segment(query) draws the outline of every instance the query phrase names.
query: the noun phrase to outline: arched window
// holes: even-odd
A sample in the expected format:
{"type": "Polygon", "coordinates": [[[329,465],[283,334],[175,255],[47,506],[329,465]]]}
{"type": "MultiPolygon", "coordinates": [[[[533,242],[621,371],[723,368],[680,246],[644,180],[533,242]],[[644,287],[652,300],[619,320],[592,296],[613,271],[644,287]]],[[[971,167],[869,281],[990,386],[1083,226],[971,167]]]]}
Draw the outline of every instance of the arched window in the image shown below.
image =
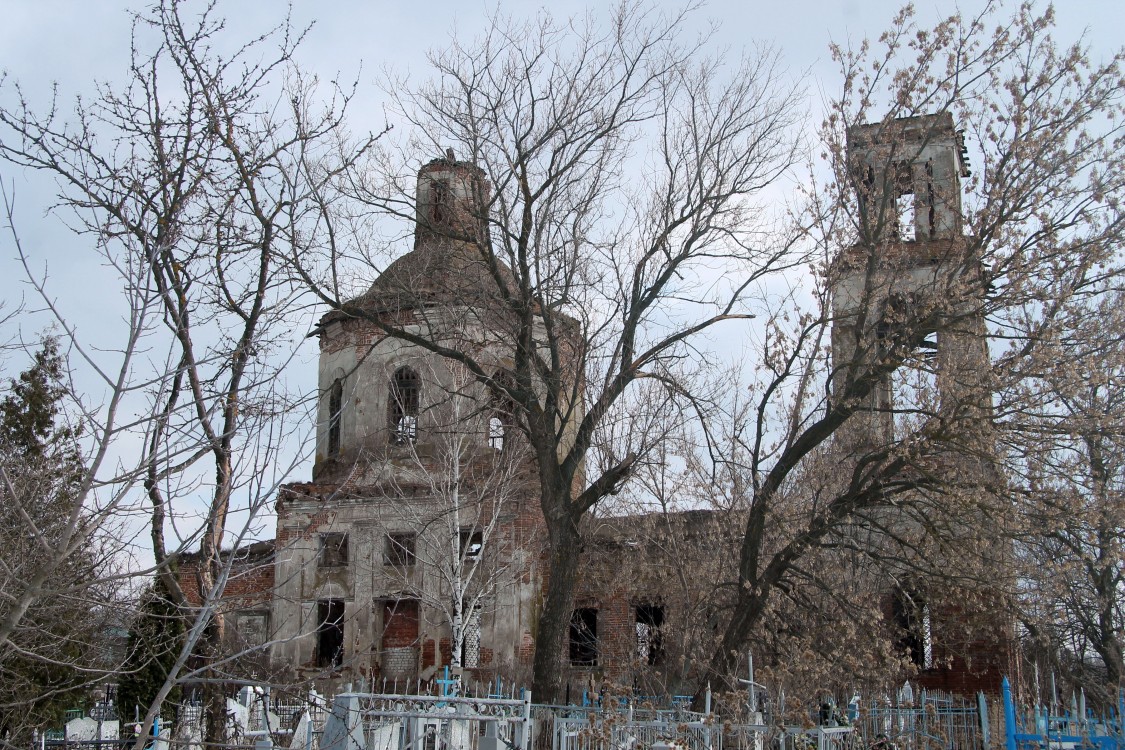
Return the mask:
{"type": "Polygon", "coordinates": [[[417,373],[409,367],[403,367],[396,370],[392,379],[390,397],[390,425],[392,432],[392,441],[398,445],[413,444],[417,439],[417,429],[420,399],[420,382],[417,373]]]}
{"type": "MultiPolygon", "coordinates": [[[[506,441],[510,435],[515,422],[515,406],[511,399],[502,391],[493,393],[491,400],[487,425],[486,440],[489,447],[498,450],[503,450],[506,441]]],[[[506,373],[500,372],[493,376],[493,380],[504,387],[510,387],[511,379],[506,373]]]]}
{"type": "Polygon", "coordinates": [[[504,421],[499,414],[494,414],[489,418],[488,429],[488,447],[498,450],[502,450],[504,446],[506,426],[504,421]]]}
{"type": "Polygon", "coordinates": [[[335,457],[339,455],[341,446],[341,424],[343,397],[343,384],[341,379],[337,378],[333,383],[330,389],[328,403],[329,409],[327,450],[329,457],[335,457]]]}

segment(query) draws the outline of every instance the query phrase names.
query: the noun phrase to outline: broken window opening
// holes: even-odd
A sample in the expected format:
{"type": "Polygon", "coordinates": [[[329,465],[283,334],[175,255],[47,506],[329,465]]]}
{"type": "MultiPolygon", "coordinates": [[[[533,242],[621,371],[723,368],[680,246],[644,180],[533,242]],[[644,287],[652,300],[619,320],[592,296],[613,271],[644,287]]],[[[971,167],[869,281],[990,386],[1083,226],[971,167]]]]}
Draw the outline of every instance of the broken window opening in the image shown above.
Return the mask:
{"type": "Polygon", "coordinates": [[[497,390],[492,391],[486,438],[488,446],[496,450],[503,450],[514,424],[515,406],[508,394],[512,382],[507,373],[502,371],[494,374],[492,380],[498,384],[497,390]]]}
{"type": "Polygon", "coordinates": [[[904,435],[920,426],[923,420],[936,411],[939,396],[937,383],[938,349],[937,337],[931,332],[919,341],[917,337],[923,325],[927,325],[923,298],[913,292],[893,292],[884,300],[875,329],[876,346],[881,357],[899,358],[897,366],[876,389],[876,409],[891,415],[893,434],[904,435]]]}
{"type": "Polygon", "coordinates": [[[459,554],[465,561],[476,561],[480,559],[483,551],[483,536],[482,531],[474,529],[462,529],[459,534],[459,554]]]}
{"type": "Polygon", "coordinates": [[[433,180],[431,188],[431,219],[433,224],[438,225],[449,220],[451,213],[450,209],[451,195],[448,180],[433,180]]]}
{"type": "Polygon", "coordinates": [[[319,567],[346,567],[349,561],[348,538],[347,533],[328,533],[320,535],[319,567]]]}
{"type": "Polygon", "coordinates": [[[932,161],[927,161],[925,165],[925,171],[927,179],[926,192],[928,238],[932,239],[937,236],[936,217],[936,200],[934,186],[934,173],[932,161]]]}
{"type": "Polygon", "coordinates": [[[417,430],[420,399],[420,382],[417,373],[409,367],[402,367],[395,371],[392,381],[390,398],[391,424],[393,442],[397,445],[414,444],[417,439],[417,430]]]}
{"type": "Polygon", "coordinates": [[[569,658],[571,666],[588,667],[598,666],[598,660],[599,654],[597,632],[598,608],[578,608],[573,611],[569,631],[569,658]]]}
{"type": "Polygon", "coordinates": [[[635,609],[635,626],[637,641],[637,656],[639,661],[650,666],[658,666],[664,662],[664,643],[662,635],[662,629],[664,622],[664,609],[661,605],[648,605],[638,605],[635,609]]]}
{"type": "Polygon", "coordinates": [[[317,666],[323,668],[337,668],[343,665],[343,657],[344,635],[343,629],[344,613],[344,601],[338,599],[318,600],[317,655],[317,666]]]}
{"type": "Polygon", "coordinates": [[[895,219],[897,223],[897,236],[900,241],[914,242],[917,238],[915,218],[916,212],[916,198],[912,164],[908,162],[897,162],[893,168],[895,205],[895,219]]]}
{"type": "Polygon", "coordinates": [[[409,567],[415,565],[416,543],[416,534],[411,532],[397,533],[388,534],[386,541],[385,562],[388,566],[409,567]]]}
{"type": "Polygon", "coordinates": [[[898,219],[898,238],[903,241],[910,242],[916,241],[915,207],[915,197],[912,192],[898,196],[896,200],[896,215],[898,219]]]}
{"type": "Polygon", "coordinates": [[[343,394],[343,382],[337,378],[332,384],[329,395],[328,445],[328,456],[333,457],[339,456],[341,445],[341,425],[343,394]]]}
{"type": "Polygon", "coordinates": [[[940,397],[938,383],[936,343],[927,339],[916,349],[911,351],[889,378],[889,396],[894,414],[894,434],[900,436],[907,435],[920,428],[933,415],[938,412],[940,397]]]}
{"type": "Polygon", "coordinates": [[[505,440],[506,426],[502,418],[496,414],[489,418],[488,431],[488,447],[498,450],[503,450],[505,440]]]}
{"type": "Polygon", "coordinates": [[[929,669],[934,667],[931,618],[929,606],[918,592],[909,592],[899,588],[894,597],[892,611],[893,620],[899,632],[898,649],[909,658],[912,664],[921,669],[929,669]]]}

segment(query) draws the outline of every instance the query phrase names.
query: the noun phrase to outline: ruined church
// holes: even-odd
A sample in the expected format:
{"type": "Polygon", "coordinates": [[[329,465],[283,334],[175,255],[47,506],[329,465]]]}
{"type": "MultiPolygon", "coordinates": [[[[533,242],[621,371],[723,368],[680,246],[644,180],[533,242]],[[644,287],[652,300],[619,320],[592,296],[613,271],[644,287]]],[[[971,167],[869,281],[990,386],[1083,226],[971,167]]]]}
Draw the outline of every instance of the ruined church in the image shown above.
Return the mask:
{"type": "MultiPolygon", "coordinates": [[[[270,662],[303,678],[348,682],[429,679],[450,663],[481,675],[529,676],[545,568],[543,526],[530,457],[524,453],[510,416],[473,377],[425,346],[383,335],[372,319],[389,319],[415,337],[444,343],[452,351],[470,345],[479,360],[495,362],[498,373],[511,355],[492,274],[474,259],[471,242],[488,240],[480,217],[491,190],[481,169],[448,155],[423,165],[416,178],[414,249],[393,262],[349,308],[364,314],[328,313],[314,331],[319,340],[319,399],[315,460],[311,481],[284,486],[278,499],[276,540],[241,553],[226,596],[234,633],[248,645],[270,643],[270,662]]],[[[883,346],[888,315],[927,316],[926,301],[940,295],[959,299],[975,281],[973,259],[959,256],[961,232],[960,181],[967,173],[962,143],[949,114],[853,128],[849,133],[849,157],[865,205],[862,215],[891,226],[898,236],[877,259],[863,243],[841,251],[831,270],[833,289],[832,355],[837,379],[850,376],[848,366],[862,347],[883,346]]],[[[622,575],[636,565],[659,571],[652,558],[667,551],[640,542],[655,523],[638,517],[605,521],[594,533],[591,546],[604,554],[580,585],[570,630],[569,667],[577,675],[658,674],[674,646],[672,635],[699,613],[670,595],[659,574],[622,575]]],[[[995,690],[1007,658],[995,640],[958,646],[943,645],[941,619],[921,592],[902,588],[889,594],[886,614],[902,632],[902,644],[928,684],[958,691],[995,690]]],[[[945,310],[919,343],[942,403],[989,403],[984,322],[968,310],[945,310]],[[951,397],[967,390],[983,394],[974,400],[951,397]]],[[[895,376],[886,377],[840,436],[834,449],[845,457],[894,436],[895,376]]],[[[691,511],[661,522],[686,544],[709,544],[712,521],[707,511],[691,511]]]]}

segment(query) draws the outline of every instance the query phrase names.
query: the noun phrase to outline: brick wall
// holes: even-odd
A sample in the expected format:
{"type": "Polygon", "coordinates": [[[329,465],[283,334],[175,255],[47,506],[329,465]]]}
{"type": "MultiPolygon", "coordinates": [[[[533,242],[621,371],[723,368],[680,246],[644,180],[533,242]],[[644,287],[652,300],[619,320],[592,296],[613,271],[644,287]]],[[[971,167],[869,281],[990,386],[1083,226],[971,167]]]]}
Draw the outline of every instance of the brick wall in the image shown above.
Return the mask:
{"type": "Polygon", "coordinates": [[[419,630],[419,613],[418,602],[414,600],[387,601],[384,606],[382,644],[383,650],[405,647],[414,648],[418,646],[419,630]]]}
{"type": "MultiPolygon", "coordinates": [[[[228,612],[242,609],[267,607],[271,599],[274,582],[274,543],[269,541],[255,543],[234,551],[234,558],[222,597],[222,610],[228,612]]],[[[199,565],[200,559],[198,554],[188,554],[181,558],[178,574],[178,579],[189,605],[199,607],[203,600],[200,591],[199,565]]],[[[222,552],[222,561],[224,565],[230,561],[231,551],[222,552]]]]}

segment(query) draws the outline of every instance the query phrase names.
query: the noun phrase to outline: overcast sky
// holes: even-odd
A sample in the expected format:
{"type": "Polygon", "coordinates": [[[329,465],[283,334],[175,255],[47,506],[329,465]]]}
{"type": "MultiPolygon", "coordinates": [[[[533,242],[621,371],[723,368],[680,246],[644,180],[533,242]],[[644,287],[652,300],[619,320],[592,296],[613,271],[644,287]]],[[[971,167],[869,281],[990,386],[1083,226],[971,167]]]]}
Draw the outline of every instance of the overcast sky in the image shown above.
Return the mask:
{"type": "MultiPolygon", "coordinates": [[[[426,0],[292,0],[295,25],[315,24],[298,57],[304,68],[329,79],[340,73],[349,79],[359,74],[361,92],[352,113],[353,128],[379,130],[385,122],[380,91],[374,83],[385,66],[418,79],[428,74],[425,51],[444,46],[454,33],[467,39],[476,35],[494,8],[515,16],[533,16],[543,5],[530,1],[426,0]]],[[[144,6],[112,0],[0,0],[0,68],[21,84],[34,102],[45,103],[51,84],[56,82],[64,104],[80,93],[89,96],[94,80],[120,81],[128,67],[130,30],[128,8],[144,6]]],[[[715,25],[714,48],[735,53],[760,41],[777,46],[793,79],[805,81],[811,113],[840,85],[827,51],[828,44],[878,36],[902,3],[897,0],[711,0],[693,16],[693,32],[715,25]]],[[[60,294],[71,301],[75,316],[97,315],[99,306],[94,296],[64,293],[89,282],[89,272],[75,254],[88,258],[87,247],[58,231],[57,222],[42,215],[52,196],[41,182],[0,165],[0,175],[17,194],[18,225],[28,250],[51,263],[50,270],[60,294]]],[[[1125,0],[1065,0],[1057,6],[1057,39],[1070,42],[1085,34],[1096,57],[1106,57],[1120,44],[1125,26],[1125,0]]],[[[233,38],[259,32],[277,23],[287,6],[281,1],[222,0],[219,5],[232,24],[233,38]]],[[[20,295],[20,273],[11,266],[10,238],[0,236],[0,298],[10,300],[20,295]]],[[[606,10],[604,4],[589,4],[574,0],[556,0],[548,6],[557,19],[606,10]]],[[[915,4],[922,19],[931,20],[958,7],[954,3],[921,0],[915,4]]],[[[983,0],[968,0],[959,5],[967,13],[980,9],[983,0]]],[[[4,86],[0,98],[9,105],[12,86],[4,86]]],[[[656,1],[653,6],[675,8],[681,4],[656,1]]]]}
{"type": "MultiPolygon", "coordinates": [[[[315,24],[299,55],[302,65],[329,79],[342,72],[349,79],[359,73],[361,92],[351,117],[355,129],[380,129],[384,123],[381,95],[374,83],[386,65],[417,78],[427,75],[426,50],[443,47],[454,33],[466,38],[474,37],[495,7],[515,16],[531,16],[544,6],[529,0],[482,2],[478,0],[292,0],[295,25],[315,24]]],[[[77,94],[90,94],[94,80],[120,81],[127,68],[130,30],[128,8],[143,6],[112,0],[0,0],[0,69],[21,83],[33,101],[45,102],[51,83],[57,83],[64,103],[77,94]]],[[[735,52],[761,41],[777,46],[794,80],[804,79],[811,112],[840,85],[827,52],[828,44],[878,36],[902,3],[895,0],[711,0],[693,16],[693,32],[715,24],[714,47],[735,52]]],[[[1121,42],[1125,19],[1125,0],[1064,0],[1057,5],[1057,39],[1071,41],[1085,34],[1096,57],[1107,57],[1121,42]]],[[[17,191],[20,231],[36,253],[61,261],[82,248],[50,232],[41,214],[51,195],[3,165],[0,174],[17,191]]],[[[261,31],[277,23],[286,6],[282,1],[222,0],[220,8],[230,20],[235,37],[261,31]]],[[[18,293],[18,274],[10,271],[10,244],[5,236],[0,239],[0,293],[6,300],[18,293]]],[[[589,4],[574,0],[555,0],[548,7],[558,19],[606,9],[604,4],[589,4]]],[[[921,0],[915,4],[921,17],[928,21],[955,10],[956,3],[921,0]]],[[[69,264],[51,266],[61,285],[86,280],[85,271],[75,268],[76,280],[63,278],[69,264]]],[[[984,0],[967,0],[959,5],[967,13],[980,9],[984,0]]],[[[10,104],[11,86],[3,87],[0,97],[10,104]]],[[[681,4],[655,1],[654,6],[674,8],[681,4]]]]}
{"type": "MultiPolygon", "coordinates": [[[[453,34],[470,40],[497,6],[494,2],[442,0],[292,0],[295,26],[316,23],[297,57],[304,68],[330,80],[340,72],[349,79],[359,75],[361,91],[352,113],[353,130],[381,129],[384,123],[381,95],[375,82],[385,66],[420,80],[428,74],[425,51],[446,45],[453,34]]],[[[129,61],[129,5],[118,0],[0,0],[0,66],[12,80],[18,80],[33,102],[46,103],[51,84],[57,82],[62,103],[78,95],[90,96],[94,81],[122,81],[129,61]]],[[[712,0],[694,16],[691,32],[715,26],[712,44],[733,54],[760,41],[777,46],[794,81],[804,80],[813,114],[840,85],[827,51],[830,42],[848,43],[879,35],[901,4],[898,0],[712,0]]],[[[64,312],[89,332],[110,327],[106,293],[111,293],[113,280],[99,265],[87,239],[74,237],[44,212],[51,200],[51,184],[0,164],[0,177],[17,198],[16,222],[26,250],[36,259],[37,269],[48,268],[53,292],[64,312]]],[[[1095,58],[1106,59],[1121,42],[1125,21],[1125,0],[1062,0],[1058,5],[1056,39],[1067,43],[1085,35],[1095,58]]],[[[220,0],[220,10],[230,18],[232,31],[246,38],[274,26],[286,10],[283,2],[220,0]]],[[[16,263],[10,235],[0,233],[0,297],[8,309],[27,291],[23,272],[16,263]]],[[[310,342],[292,377],[306,388],[314,388],[316,349],[310,342]]],[[[557,0],[549,8],[557,19],[605,9],[573,0],[557,0]]],[[[954,3],[921,0],[915,4],[924,22],[954,11],[954,3]]],[[[541,7],[538,3],[512,0],[498,3],[503,13],[530,17],[541,7]]],[[[27,316],[22,326],[24,335],[32,336],[47,324],[45,317],[27,316]]],[[[26,360],[0,357],[0,371],[22,368],[26,360]]],[[[967,0],[960,5],[968,14],[981,8],[982,0],[967,0]]],[[[2,104],[12,106],[12,86],[0,88],[2,104]]],[[[295,479],[307,479],[305,469],[295,479]]]]}

